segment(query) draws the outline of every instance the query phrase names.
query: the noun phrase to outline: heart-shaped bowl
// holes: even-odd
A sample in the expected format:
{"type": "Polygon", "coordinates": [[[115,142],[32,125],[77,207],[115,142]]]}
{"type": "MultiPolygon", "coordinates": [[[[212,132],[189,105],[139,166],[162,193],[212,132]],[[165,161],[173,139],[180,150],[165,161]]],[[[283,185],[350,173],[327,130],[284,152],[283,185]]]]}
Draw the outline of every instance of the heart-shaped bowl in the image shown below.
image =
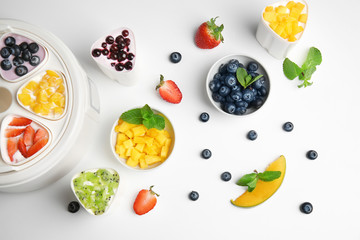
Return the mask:
{"type": "Polygon", "coordinates": [[[270,88],[270,78],[263,64],[251,57],[239,54],[232,54],[224,57],[215,62],[209,70],[206,80],[206,86],[205,86],[208,97],[213,106],[220,112],[229,116],[241,117],[253,114],[254,113],[264,106],[265,103],[269,96],[270,88]],[[260,79],[245,88],[240,83],[233,69],[230,73],[228,70],[230,64],[237,64],[236,71],[240,68],[244,68],[248,73],[255,76],[252,77],[255,81],[255,77],[259,75],[264,75],[260,79]],[[256,71],[248,71],[249,65],[254,63],[258,66],[256,71]],[[234,79],[236,80],[235,86],[229,83],[233,83],[234,79]],[[249,94],[254,98],[249,99],[249,94]],[[233,113],[232,111],[235,104],[235,110],[233,113]],[[227,91],[223,91],[224,88],[227,91]]]}
{"type": "Polygon", "coordinates": [[[307,3],[303,0],[297,0],[295,1],[280,1],[268,6],[264,8],[261,14],[261,18],[259,22],[256,34],[256,38],[262,47],[263,47],[274,57],[278,59],[282,59],[286,57],[289,50],[295,46],[301,38],[305,30],[307,24],[308,8],[307,3]],[[270,14],[269,18],[278,19],[284,18],[284,15],[288,19],[286,23],[280,23],[276,22],[277,20],[271,24],[270,22],[265,20],[265,14],[270,14]],[[298,21],[297,28],[301,28],[302,30],[291,37],[293,38],[285,38],[289,32],[296,30],[292,24],[294,20],[298,21]],[[300,6],[301,11],[290,10],[290,7],[293,7],[297,4],[303,4],[303,10],[300,6]],[[304,23],[299,21],[301,13],[302,14],[306,14],[306,18],[304,23]],[[292,23],[288,23],[288,20],[292,21],[292,23]],[[283,33],[281,37],[278,33],[283,33]],[[270,9],[272,13],[268,13],[270,9]],[[281,6],[282,10],[278,8],[281,6]]]}
{"type": "Polygon", "coordinates": [[[77,199],[85,210],[93,215],[101,215],[107,213],[116,196],[119,187],[120,179],[118,172],[116,170],[109,168],[96,168],[83,171],[79,173],[75,174],[71,180],[71,188],[77,199]]]}
{"type": "Polygon", "coordinates": [[[168,118],[160,111],[152,109],[153,113],[162,116],[165,121],[165,127],[162,131],[155,128],[148,129],[143,125],[135,125],[127,123],[120,119],[116,119],[111,129],[110,136],[110,144],[111,150],[115,158],[124,166],[129,169],[142,172],[152,170],[162,165],[169,160],[175,145],[175,132],[172,124],[168,118]]]}

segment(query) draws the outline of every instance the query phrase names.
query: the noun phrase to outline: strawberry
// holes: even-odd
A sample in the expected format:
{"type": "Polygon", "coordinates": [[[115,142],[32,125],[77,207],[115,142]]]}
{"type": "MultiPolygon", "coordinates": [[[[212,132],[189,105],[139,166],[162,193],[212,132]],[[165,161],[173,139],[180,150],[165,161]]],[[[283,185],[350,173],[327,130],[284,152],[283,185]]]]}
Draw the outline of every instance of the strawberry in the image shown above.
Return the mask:
{"type": "Polygon", "coordinates": [[[215,21],[217,17],[215,18],[211,18],[210,21],[205,22],[201,24],[196,33],[195,38],[195,42],[198,47],[202,49],[211,49],[217,46],[222,42],[224,41],[224,39],[221,33],[224,28],[223,24],[222,23],[220,27],[215,24],[215,21]]]}
{"type": "Polygon", "coordinates": [[[160,75],[160,83],[156,86],[156,90],[160,89],[159,90],[159,93],[160,95],[165,101],[176,104],[180,103],[182,99],[182,94],[180,90],[174,81],[170,80],[168,80],[164,81],[164,76],[162,75],[160,75]]]}
{"type": "Polygon", "coordinates": [[[28,150],[27,153],[27,157],[30,157],[36,153],[47,144],[48,140],[48,137],[46,136],[42,138],[35,142],[34,143],[28,150]]]}
{"type": "Polygon", "coordinates": [[[6,138],[10,138],[15,137],[23,133],[25,129],[26,128],[9,128],[5,130],[5,136],[6,138]]]}
{"type": "Polygon", "coordinates": [[[23,140],[26,146],[31,146],[33,144],[34,134],[35,136],[35,131],[31,126],[27,126],[25,129],[23,137],[23,140]]]}
{"type": "Polygon", "coordinates": [[[16,152],[18,150],[17,145],[17,140],[14,138],[9,138],[7,142],[7,151],[11,161],[12,162],[14,161],[13,156],[16,152]]]}
{"type": "Polygon", "coordinates": [[[9,124],[9,126],[26,126],[30,124],[33,121],[29,119],[24,117],[14,117],[12,121],[9,124]]]}
{"type": "Polygon", "coordinates": [[[21,154],[26,158],[27,158],[27,151],[26,146],[24,142],[24,139],[21,137],[20,137],[18,142],[17,147],[21,154]]]}
{"type": "Polygon", "coordinates": [[[141,215],[142,215],[148,212],[154,208],[157,202],[157,200],[156,196],[160,197],[159,196],[159,195],[153,191],[152,190],[153,186],[151,186],[149,190],[144,189],[139,192],[136,198],[134,203],[133,208],[136,214],[141,215]]]}
{"type": "Polygon", "coordinates": [[[39,128],[36,132],[34,136],[33,143],[35,144],[36,142],[44,137],[48,137],[48,134],[46,130],[42,128],[39,128]]]}

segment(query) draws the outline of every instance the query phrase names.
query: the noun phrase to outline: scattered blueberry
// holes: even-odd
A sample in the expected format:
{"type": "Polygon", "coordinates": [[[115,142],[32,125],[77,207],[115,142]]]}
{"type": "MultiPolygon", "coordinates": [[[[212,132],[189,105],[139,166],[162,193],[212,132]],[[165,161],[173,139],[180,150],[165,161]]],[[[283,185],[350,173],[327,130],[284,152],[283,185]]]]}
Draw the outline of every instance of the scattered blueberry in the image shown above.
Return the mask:
{"type": "Polygon", "coordinates": [[[258,64],[255,62],[250,62],[247,66],[247,71],[252,72],[254,72],[258,70],[258,64]]]}
{"type": "Polygon", "coordinates": [[[286,132],[291,132],[292,131],[294,127],[292,123],[291,122],[287,122],[283,124],[283,130],[288,131],[286,132]]]}
{"type": "Polygon", "coordinates": [[[305,202],[300,205],[300,210],[302,213],[309,214],[313,211],[313,207],[311,203],[309,202],[305,202]]]}
{"type": "Polygon", "coordinates": [[[76,213],[80,208],[80,204],[76,201],[73,201],[69,203],[68,207],[68,211],[72,213],[76,213]]]}
{"type": "Polygon", "coordinates": [[[306,155],[307,158],[311,160],[315,160],[318,156],[318,153],[314,150],[309,150],[306,155]]]}
{"type": "Polygon", "coordinates": [[[39,49],[39,45],[37,43],[33,42],[28,45],[28,49],[30,52],[30,53],[34,54],[34,53],[38,52],[39,49]]]}
{"type": "Polygon", "coordinates": [[[257,137],[257,132],[254,130],[250,130],[247,135],[247,138],[250,140],[254,141],[257,137]]]}
{"type": "Polygon", "coordinates": [[[6,71],[11,69],[12,67],[12,65],[9,59],[3,59],[5,60],[1,61],[1,68],[6,71]]]}
{"type": "Polygon", "coordinates": [[[199,193],[195,191],[191,191],[189,195],[189,199],[193,201],[196,201],[199,197],[199,193]]]}
{"type": "Polygon", "coordinates": [[[221,175],[221,179],[224,181],[228,181],[231,180],[231,176],[232,178],[231,173],[227,172],[223,172],[221,175]]]}
{"type": "Polygon", "coordinates": [[[39,57],[35,55],[33,55],[30,59],[29,63],[30,63],[31,66],[35,66],[39,65],[40,61],[40,57],[39,57]]]}
{"type": "Polygon", "coordinates": [[[8,58],[11,54],[11,49],[8,47],[3,47],[0,51],[0,53],[1,57],[6,58],[8,58]]]}
{"type": "Polygon", "coordinates": [[[209,119],[209,114],[205,112],[204,112],[200,114],[200,120],[203,122],[207,122],[209,119]]]}
{"type": "Polygon", "coordinates": [[[16,42],[15,38],[10,36],[6,38],[5,38],[4,42],[6,46],[10,46],[9,47],[13,46],[16,42]]]}
{"type": "Polygon", "coordinates": [[[201,156],[205,159],[209,159],[212,155],[211,151],[208,149],[204,149],[201,154],[201,156]]]}
{"type": "Polygon", "coordinates": [[[28,71],[27,67],[22,65],[21,66],[17,66],[15,69],[15,73],[17,76],[21,76],[25,75],[28,71]]]}
{"type": "Polygon", "coordinates": [[[178,52],[174,52],[170,54],[170,61],[173,63],[177,63],[181,61],[182,57],[182,55],[178,52]]]}

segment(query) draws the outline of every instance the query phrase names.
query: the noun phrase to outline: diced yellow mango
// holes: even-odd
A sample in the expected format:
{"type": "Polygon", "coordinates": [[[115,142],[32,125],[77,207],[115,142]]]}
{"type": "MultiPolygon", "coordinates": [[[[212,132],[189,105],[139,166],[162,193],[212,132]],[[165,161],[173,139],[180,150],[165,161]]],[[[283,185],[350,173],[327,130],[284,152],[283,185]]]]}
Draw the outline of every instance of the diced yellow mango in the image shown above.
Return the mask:
{"type": "Polygon", "coordinates": [[[128,140],[123,141],[123,144],[126,149],[132,148],[134,145],[132,139],[128,139],[128,140]]]}
{"type": "Polygon", "coordinates": [[[277,17],[277,22],[281,22],[286,21],[289,17],[290,16],[286,13],[284,14],[278,14],[277,17]]]}
{"type": "Polygon", "coordinates": [[[139,160],[141,156],[141,153],[135,148],[133,148],[131,152],[131,158],[135,160],[139,160]]]}
{"type": "Polygon", "coordinates": [[[132,131],[131,130],[130,128],[129,130],[125,131],[125,135],[131,139],[135,136],[134,135],[132,131]]]}
{"type": "Polygon", "coordinates": [[[148,164],[146,163],[145,158],[140,158],[139,160],[140,168],[144,169],[148,168],[148,164]]]}
{"type": "Polygon", "coordinates": [[[135,147],[138,151],[142,153],[144,151],[145,143],[137,143],[135,147]]]}
{"type": "Polygon", "coordinates": [[[39,88],[41,89],[45,89],[49,87],[49,85],[47,81],[41,80],[39,83],[39,88]]]}
{"type": "Polygon", "coordinates": [[[140,126],[135,127],[131,129],[134,135],[134,137],[139,136],[144,136],[147,130],[147,129],[144,125],[140,125],[140,126]]]}
{"type": "Polygon", "coordinates": [[[126,135],[122,133],[118,133],[117,136],[116,140],[116,144],[121,144],[125,141],[129,139],[126,135]]]}
{"type": "Polygon", "coordinates": [[[293,8],[295,8],[299,10],[300,12],[301,13],[305,6],[305,5],[300,2],[297,2],[293,8]]]}
{"type": "Polygon", "coordinates": [[[25,88],[30,90],[33,91],[37,88],[38,88],[38,83],[34,81],[30,81],[25,87],[25,88]]]}
{"type": "Polygon", "coordinates": [[[42,108],[40,104],[36,103],[35,105],[34,103],[34,107],[33,105],[32,109],[35,113],[40,114],[42,112],[42,108]]]}
{"type": "Polygon", "coordinates": [[[135,136],[134,139],[134,143],[138,143],[145,144],[145,138],[141,136],[135,136]]]}
{"type": "Polygon", "coordinates": [[[36,97],[36,101],[39,103],[43,103],[48,102],[48,98],[47,94],[45,90],[40,90],[37,95],[36,97]]]}
{"type": "Polygon", "coordinates": [[[169,147],[170,147],[171,143],[171,138],[167,138],[165,142],[164,146],[169,147]]]}
{"type": "Polygon", "coordinates": [[[294,25],[293,26],[293,32],[292,33],[295,37],[296,34],[300,33],[304,30],[302,26],[294,25]]]}
{"type": "Polygon", "coordinates": [[[265,8],[265,12],[270,12],[274,11],[274,10],[273,6],[268,6],[265,8]]]}
{"type": "Polygon", "coordinates": [[[53,87],[49,87],[45,89],[46,93],[51,96],[52,95],[55,93],[55,89],[53,87]]]}
{"type": "Polygon", "coordinates": [[[275,28],[274,32],[275,31],[280,37],[281,35],[285,29],[285,24],[281,23],[275,28]]]}
{"type": "Polygon", "coordinates": [[[54,107],[53,110],[55,115],[62,115],[64,111],[65,110],[61,107],[54,107]]]}
{"type": "Polygon", "coordinates": [[[301,14],[299,17],[298,21],[302,23],[306,23],[307,21],[307,19],[308,15],[306,14],[301,14]]]}
{"type": "Polygon", "coordinates": [[[269,24],[270,28],[274,30],[275,32],[276,27],[280,24],[277,22],[273,22],[269,24]]]}
{"type": "Polygon", "coordinates": [[[120,124],[119,131],[120,132],[125,133],[127,131],[136,126],[138,125],[128,123],[124,121],[120,124]]]}
{"type": "Polygon", "coordinates": [[[118,151],[115,152],[119,154],[118,155],[122,158],[126,158],[126,148],[123,146],[125,145],[116,145],[116,147],[118,146],[118,151]]]}
{"type": "Polygon", "coordinates": [[[53,104],[48,102],[47,103],[43,103],[41,104],[43,112],[42,110],[41,114],[45,115],[49,115],[53,107],[53,104]]]}
{"type": "Polygon", "coordinates": [[[155,128],[150,128],[152,129],[148,129],[146,133],[147,136],[154,138],[158,135],[159,132],[160,131],[155,128]]]}
{"type": "Polygon", "coordinates": [[[287,13],[287,8],[284,6],[281,5],[275,8],[275,12],[281,14],[287,13]]]}
{"type": "Polygon", "coordinates": [[[158,134],[155,138],[156,141],[162,145],[164,145],[165,142],[167,138],[164,134],[158,134]]]}
{"type": "Polygon", "coordinates": [[[169,148],[165,146],[164,145],[161,149],[160,157],[163,158],[167,158],[168,154],[169,148]]]}
{"type": "Polygon", "coordinates": [[[127,148],[125,154],[126,157],[130,157],[133,149],[133,147],[129,147],[131,148],[127,148]]]}
{"type": "Polygon", "coordinates": [[[275,22],[276,20],[276,13],[274,12],[264,12],[263,15],[264,20],[270,22],[275,22]]]}
{"type": "Polygon", "coordinates": [[[64,107],[65,105],[65,99],[64,95],[61,94],[57,92],[55,92],[49,99],[49,101],[54,103],[55,104],[60,107],[64,107]]]}
{"type": "Polygon", "coordinates": [[[293,1],[289,1],[286,5],[286,6],[288,9],[292,9],[295,5],[295,2],[293,1]]]}
{"type": "Polygon", "coordinates": [[[287,23],[286,21],[285,31],[287,35],[291,35],[293,30],[292,23],[293,22],[288,21],[287,23]]]}
{"type": "Polygon", "coordinates": [[[152,137],[145,136],[144,139],[147,146],[152,146],[154,141],[154,138],[152,137]]]}
{"type": "Polygon", "coordinates": [[[161,157],[157,156],[149,155],[145,155],[145,162],[149,165],[156,163],[161,161],[161,157]]]}
{"type": "Polygon", "coordinates": [[[63,83],[60,83],[56,90],[56,92],[58,92],[62,94],[64,94],[65,90],[65,87],[63,83]]]}
{"type": "Polygon", "coordinates": [[[146,154],[152,155],[156,155],[159,153],[156,151],[156,147],[154,146],[150,146],[146,145],[144,148],[143,152],[147,153],[146,154]]]}
{"type": "Polygon", "coordinates": [[[20,93],[22,94],[18,94],[19,101],[25,106],[30,106],[32,98],[31,98],[30,94],[24,93],[20,93]]]}
{"type": "Polygon", "coordinates": [[[290,12],[289,16],[294,18],[297,19],[298,19],[301,13],[301,12],[302,11],[297,8],[293,7],[290,11],[290,12]]]}
{"type": "Polygon", "coordinates": [[[56,72],[52,70],[46,70],[47,75],[51,77],[54,77],[59,78],[60,77],[57,72],[56,72]]]}
{"type": "Polygon", "coordinates": [[[132,159],[131,157],[127,159],[126,163],[128,166],[135,167],[139,164],[139,160],[132,159]]]}
{"type": "Polygon", "coordinates": [[[289,35],[288,40],[290,42],[294,42],[298,39],[293,35],[289,35]]]}

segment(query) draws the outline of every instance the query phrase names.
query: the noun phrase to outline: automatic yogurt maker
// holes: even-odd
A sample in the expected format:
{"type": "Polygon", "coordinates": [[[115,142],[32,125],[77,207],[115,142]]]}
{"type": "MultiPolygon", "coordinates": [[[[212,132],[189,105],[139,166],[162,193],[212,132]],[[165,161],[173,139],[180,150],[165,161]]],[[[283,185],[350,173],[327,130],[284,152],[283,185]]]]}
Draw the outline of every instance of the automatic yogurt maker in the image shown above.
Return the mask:
{"type": "Polygon", "coordinates": [[[91,143],[93,129],[97,126],[100,110],[99,98],[96,87],[86,74],[70,50],[59,39],[49,32],[27,23],[16,20],[6,19],[0,19],[0,48],[9,47],[1,52],[0,61],[9,60],[1,64],[0,79],[0,120],[1,124],[0,133],[0,192],[23,192],[38,189],[46,186],[67,174],[81,159],[91,143]],[[41,145],[39,150],[34,151],[30,150],[39,141],[32,136],[37,135],[39,128],[45,131],[46,138],[45,145],[41,145]],[[24,139],[31,139],[29,145],[23,145],[24,139]],[[12,46],[14,39],[20,48],[12,46]],[[23,119],[28,119],[30,123],[20,123],[23,119]],[[8,67],[9,61],[13,68],[5,71],[8,67]],[[23,59],[14,60],[18,54],[23,59]],[[33,135],[24,133],[31,129],[33,135]],[[27,59],[26,53],[32,57],[27,59]],[[33,92],[29,93],[30,85],[33,92]],[[19,68],[19,66],[29,66],[19,68]],[[27,51],[31,50],[32,54],[27,51]]]}

